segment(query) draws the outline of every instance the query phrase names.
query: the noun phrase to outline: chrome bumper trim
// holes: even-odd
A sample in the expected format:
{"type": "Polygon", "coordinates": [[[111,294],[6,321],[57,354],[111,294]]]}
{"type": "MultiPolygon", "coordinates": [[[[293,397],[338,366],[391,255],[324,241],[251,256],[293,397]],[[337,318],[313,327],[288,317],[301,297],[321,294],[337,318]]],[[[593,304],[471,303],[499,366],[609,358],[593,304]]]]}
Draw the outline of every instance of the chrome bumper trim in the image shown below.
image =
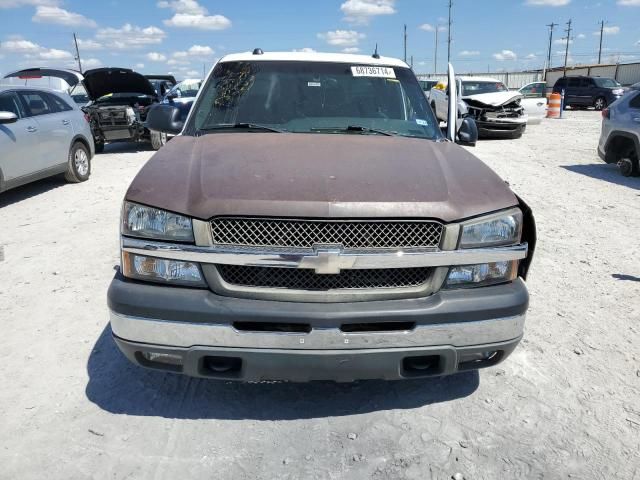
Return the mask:
{"type": "Polygon", "coordinates": [[[402,348],[448,345],[458,347],[477,345],[506,341],[521,337],[524,328],[525,314],[515,316],[478,321],[437,324],[419,326],[410,331],[394,332],[345,333],[336,328],[314,329],[309,333],[282,333],[238,331],[229,325],[194,323],[162,320],[123,315],[110,311],[111,330],[119,338],[134,342],[188,348],[194,346],[248,348],[279,348],[296,350],[402,348]]]}
{"type": "MultiPolygon", "coordinates": [[[[245,249],[211,246],[184,245],[122,237],[122,251],[146,256],[201,263],[270,267],[303,268],[322,269],[324,252],[302,251],[298,252],[271,250],[245,249]]],[[[417,249],[402,251],[341,251],[338,257],[340,267],[348,269],[372,269],[451,266],[515,260],[520,260],[527,256],[528,246],[526,242],[518,245],[498,247],[463,249],[449,251],[417,249]]]]}

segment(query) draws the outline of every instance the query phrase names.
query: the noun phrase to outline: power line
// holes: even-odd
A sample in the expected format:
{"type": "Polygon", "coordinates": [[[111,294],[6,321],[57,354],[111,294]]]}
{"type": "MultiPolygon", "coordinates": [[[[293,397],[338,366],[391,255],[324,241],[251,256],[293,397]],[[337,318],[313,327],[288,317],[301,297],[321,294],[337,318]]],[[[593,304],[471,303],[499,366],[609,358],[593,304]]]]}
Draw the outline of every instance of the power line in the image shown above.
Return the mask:
{"type": "Polygon", "coordinates": [[[76,59],[78,63],[78,67],[81,74],[82,72],[82,68],[80,54],[79,52],[77,40],[75,32],[74,31],[73,35],[76,53],[76,59]]]}
{"type": "Polygon", "coordinates": [[[408,25],[404,24],[404,60],[405,64],[407,60],[407,26],[408,25]]]}
{"type": "Polygon", "coordinates": [[[559,26],[560,25],[553,22],[552,23],[547,25],[548,28],[549,26],[549,42],[548,49],[547,64],[547,68],[551,68],[552,46],[553,33],[554,27],[559,26]]]}
{"type": "Polygon", "coordinates": [[[567,24],[567,29],[564,30],[567,34],[565,41],[566,39],[565,59],[564,61],[563,76],[566,76],[566,72],[568,56],[569,46],[571,39],[571,29],[572,21],[570,18],[567,24]]]}
{"type": "Polygon", "coordinates": [[[600,33],[599,51],[598,56],[598,64],[602,63],[601,62],[602,47],[603,39],[603,34],[605,21],[603,20],[601,20],[600,25],[601,26],[600,33]]]}
{"type": "Polygon", "coordinates": [[[452,8],[453,0],[449,0],[449,4],[448,9],[449,13],[448,18],[448,42],[447,59],[447,63],[450,63],[451,41],[451,32],[452,18],[451,20],[452,8]]]}

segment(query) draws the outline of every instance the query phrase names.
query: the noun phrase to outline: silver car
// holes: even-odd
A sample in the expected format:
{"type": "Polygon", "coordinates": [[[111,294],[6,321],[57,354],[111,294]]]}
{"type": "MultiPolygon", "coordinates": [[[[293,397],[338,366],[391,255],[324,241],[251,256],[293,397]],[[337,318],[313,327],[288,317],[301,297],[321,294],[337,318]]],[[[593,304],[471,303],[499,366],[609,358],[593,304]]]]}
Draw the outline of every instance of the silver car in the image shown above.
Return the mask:
{"type": "Polygon", "coordinates": [[[12,86],[0,86],[0,176],[0,192],[47,177],[64,173],[66,181],[76,183],[85,181],[90,177],[91,167],[91,159],[94,154],[94,143],[89,124],[84,115],[68,94],[64,94],[43,88],[12,86]]]}
{"type": "Polygon", "coordinates": [[[623,176],[640,175],[640,82],[631,87],[627,93],[602,111],[602,129],[598,147],[598,155],[607,163],[617,163],[623,176]]]}

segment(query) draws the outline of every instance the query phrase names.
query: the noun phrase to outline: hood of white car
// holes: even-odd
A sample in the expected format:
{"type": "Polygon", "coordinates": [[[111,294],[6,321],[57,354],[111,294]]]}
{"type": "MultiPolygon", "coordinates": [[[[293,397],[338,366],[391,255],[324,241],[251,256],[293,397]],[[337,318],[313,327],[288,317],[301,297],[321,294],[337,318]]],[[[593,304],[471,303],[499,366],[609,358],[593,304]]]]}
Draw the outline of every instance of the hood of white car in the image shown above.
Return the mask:
{"type": "Polygon", "coordinates": [[[504,105],[523,98],[523,95],[516,91],[505,91],[501,92],[497,92],[480,94],[463,96],[463,100],[470,100],[490,106],[497,107],[504,105]]]}

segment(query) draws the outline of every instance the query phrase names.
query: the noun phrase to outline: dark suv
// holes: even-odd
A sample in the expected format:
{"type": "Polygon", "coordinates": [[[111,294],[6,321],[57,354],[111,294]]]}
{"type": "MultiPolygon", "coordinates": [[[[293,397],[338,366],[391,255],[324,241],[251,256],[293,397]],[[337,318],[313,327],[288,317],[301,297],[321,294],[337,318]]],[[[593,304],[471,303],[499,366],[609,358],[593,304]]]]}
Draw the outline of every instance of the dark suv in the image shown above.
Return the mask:
{"type": "Polygon", "coordinates": [[[568,77],[562,77],[557,80],[553,88],[553,93],[562,93],[563,89],[565,93],[565,98],[564,105],[567,106],[582,108],[593,107],[597,110],[601,110],[609,105],[622,96],[625,90],[620,83],[613,79],[601,77],[577,76],[572,76],[568,77]]]}

